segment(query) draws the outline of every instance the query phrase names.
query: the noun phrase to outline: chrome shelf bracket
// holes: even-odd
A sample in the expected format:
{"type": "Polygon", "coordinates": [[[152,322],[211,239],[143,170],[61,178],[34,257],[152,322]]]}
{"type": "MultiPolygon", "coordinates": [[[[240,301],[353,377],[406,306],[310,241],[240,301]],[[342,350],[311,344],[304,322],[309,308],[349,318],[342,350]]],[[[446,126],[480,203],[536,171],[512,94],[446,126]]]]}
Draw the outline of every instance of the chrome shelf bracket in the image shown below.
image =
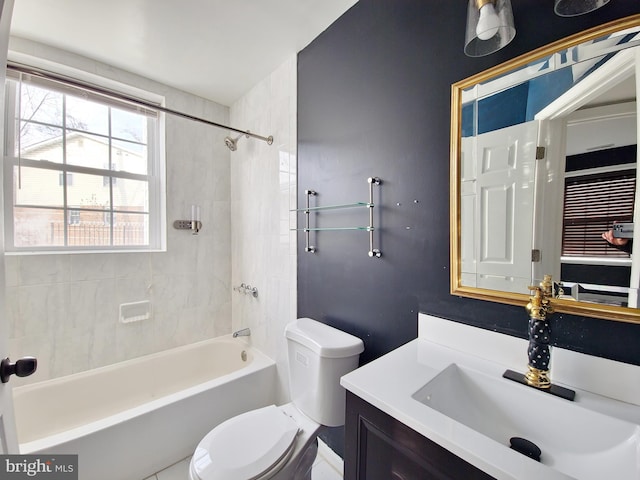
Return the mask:
{"type": "Polygon", "coordinates": [[[305,230],[304,228],[305,236],[305,252],[310,253],[316,253],[316,247],[310,245],[310,200],[311,196],[316,196],[317,192],[313,190],[305,190],[306,200],[306,209],[304,210],[305,216],[305,230]]]}
{"type": "Polygon", "coordinates": [[[372,258],[380,258],[382,254],[380,250],[374,248],[374,218],[373,211],[374,207],[373,190],[373,186],[380,186],[382,183],[381,179],[377,177],[369,177],[367,181],[368,181],[369,185],[369,202],[368,206],[369,210],[369,250],[368,255],[372,258]]]}

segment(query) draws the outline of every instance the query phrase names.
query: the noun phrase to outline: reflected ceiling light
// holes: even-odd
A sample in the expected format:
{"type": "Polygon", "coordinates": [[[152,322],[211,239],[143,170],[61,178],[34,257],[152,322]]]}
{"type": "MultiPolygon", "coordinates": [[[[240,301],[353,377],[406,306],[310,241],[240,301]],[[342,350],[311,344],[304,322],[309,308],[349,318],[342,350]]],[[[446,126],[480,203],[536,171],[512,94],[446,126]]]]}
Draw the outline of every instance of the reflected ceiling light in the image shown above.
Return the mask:
{"type": "Polygon", "coordinates": [[[554,10],[557,15],[567,17],[585,14],[597,9],[609,2],[609,0],[555,0],[555,5],[554,10]]]}
{"type": "Polygon", "coordinates": [[[467,22],[464,51],[466,55],[473,57],[488,55],[506,46],[515,36],[516,31],[514,25],[513,15],[510,0],[469,0],[467,16],[467,22]]]}

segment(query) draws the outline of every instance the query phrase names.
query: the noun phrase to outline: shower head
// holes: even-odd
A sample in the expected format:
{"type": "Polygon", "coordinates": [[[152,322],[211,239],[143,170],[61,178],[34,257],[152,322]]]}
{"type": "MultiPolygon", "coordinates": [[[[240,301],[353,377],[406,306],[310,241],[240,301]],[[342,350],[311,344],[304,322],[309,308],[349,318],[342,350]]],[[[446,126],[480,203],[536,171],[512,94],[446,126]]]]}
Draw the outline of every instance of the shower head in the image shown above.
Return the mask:
{"type": "Polygon", "coordinates": [[[237,142],[243,135],[248,138],[253,137],[265,141],[269,145],[273,145],[273,136],[265,137],[249,132],[251,131],[247,131],[242,133],[235,138],[231,138],[230,136],[226,136],[224,140],[226,146],[232,151],[237,151],[237,142]]]}
{"type": "Polygon", "coordinates": [[[237,149],[237,143],[238,139],[243,135],[241,134],[234,139],[229,136],[226,136],[224,140],[226,146],[232,151],[236,151],[237,149]]]}

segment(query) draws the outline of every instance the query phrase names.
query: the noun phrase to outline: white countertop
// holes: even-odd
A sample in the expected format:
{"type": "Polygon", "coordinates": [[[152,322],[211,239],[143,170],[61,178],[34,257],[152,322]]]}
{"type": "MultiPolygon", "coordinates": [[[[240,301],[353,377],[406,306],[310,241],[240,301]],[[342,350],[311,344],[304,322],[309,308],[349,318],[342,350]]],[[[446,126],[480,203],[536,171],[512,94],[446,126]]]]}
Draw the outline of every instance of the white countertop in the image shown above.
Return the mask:
{"type": "MultiPolygon", "coordinates": [[[[480,469],[499,480],[564,480],[573,478],[522,455],[412,398],[412,395],[450,364],[454,363],[483,372],[507,382],[512,381],[500,378],[506,368],[514,369],[514,365],[500,363],[422,338],[419,338],[342,377],[341,384],[349,391],[480,469]]],[[[640,425],[640,407],[594,394],[565,384],[576,391],[575,405],[599,411],[640,425]]],[[[520,339],[514,339],[525,348],[523,354],[526,359],[526,342],[520,339]]],[[[545,395],[549,394],[531,389],[532,395],[545,395]]],[[[523,372],[526,367],[526,361],[519,370],[523,372]]],[[[491,335],[506,336],[490,332],[491,335]]],[[[521,388],[530,388],[522,384],[521,388]]]]}

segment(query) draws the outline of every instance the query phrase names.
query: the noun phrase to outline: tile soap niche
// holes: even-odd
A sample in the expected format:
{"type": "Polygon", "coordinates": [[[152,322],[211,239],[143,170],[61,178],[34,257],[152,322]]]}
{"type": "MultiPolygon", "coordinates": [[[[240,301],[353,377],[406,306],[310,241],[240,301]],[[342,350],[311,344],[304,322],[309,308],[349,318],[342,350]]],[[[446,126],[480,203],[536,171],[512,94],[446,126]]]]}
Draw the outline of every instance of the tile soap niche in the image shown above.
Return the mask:
{"type": "Polygon", "coordinates": [[[119,319],[120,323],[131,323],[149,319],[151,316],[151,304],[149,300],[134,302],[124,303],[119,306],[119,319]]]}

